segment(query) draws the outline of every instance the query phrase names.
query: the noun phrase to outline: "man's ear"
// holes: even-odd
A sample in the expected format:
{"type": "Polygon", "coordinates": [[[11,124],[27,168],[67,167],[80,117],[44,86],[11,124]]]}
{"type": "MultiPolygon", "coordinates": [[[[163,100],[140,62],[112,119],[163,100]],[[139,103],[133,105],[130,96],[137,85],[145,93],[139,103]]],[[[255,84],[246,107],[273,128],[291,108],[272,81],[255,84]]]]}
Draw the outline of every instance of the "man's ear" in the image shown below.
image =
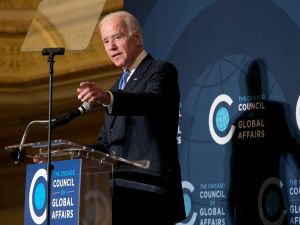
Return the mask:
{"type": "Polygon", "coordinates": [[[136,31],[134,34],[136,46],[141,46],[142,44],[142,36],[140,32],[141,31],[136,31]]]}

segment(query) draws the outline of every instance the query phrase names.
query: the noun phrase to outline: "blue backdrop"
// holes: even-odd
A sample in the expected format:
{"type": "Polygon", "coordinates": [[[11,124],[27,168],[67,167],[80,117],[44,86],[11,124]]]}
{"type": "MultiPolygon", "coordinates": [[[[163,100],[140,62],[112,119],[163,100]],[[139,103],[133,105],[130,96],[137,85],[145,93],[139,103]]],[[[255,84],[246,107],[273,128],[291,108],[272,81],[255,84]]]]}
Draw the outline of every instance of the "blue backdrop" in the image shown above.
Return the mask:
{"type": "Polygon", "coordinates": [[[180,122],[178,132],[178,142],[183,181],[185,204],[187,218],[182,224],[200,224],[213,225],[236,224],[267,225],[274,224],[300,224],[300,191],[299,156],[300,103],[298,103],[300,78],[300,1],[290,0],[200,0],[196,1],[166,0],[162,1],[152,0],[126,0],[125,9],[135,14],[141,23],[146,50],[158,59],[165,59],[176,65],[180,76],[181,101],[180,122]]]}

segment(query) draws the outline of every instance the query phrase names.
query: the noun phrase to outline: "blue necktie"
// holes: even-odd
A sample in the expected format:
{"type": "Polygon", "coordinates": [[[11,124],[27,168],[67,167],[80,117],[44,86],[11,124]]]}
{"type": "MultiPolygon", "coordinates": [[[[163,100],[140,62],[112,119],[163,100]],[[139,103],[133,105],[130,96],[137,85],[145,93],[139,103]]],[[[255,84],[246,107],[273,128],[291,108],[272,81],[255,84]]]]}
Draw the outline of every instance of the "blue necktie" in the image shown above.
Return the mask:
{"type": "Polygon", "coordinates": [[[127,83],[127,79],[130,74],[130,71],[129,70],[125,70],[124,72],[123,70],[121,81],[120,79],[119,85],[119,89],[122,90],[124,89],[127,83]]]}

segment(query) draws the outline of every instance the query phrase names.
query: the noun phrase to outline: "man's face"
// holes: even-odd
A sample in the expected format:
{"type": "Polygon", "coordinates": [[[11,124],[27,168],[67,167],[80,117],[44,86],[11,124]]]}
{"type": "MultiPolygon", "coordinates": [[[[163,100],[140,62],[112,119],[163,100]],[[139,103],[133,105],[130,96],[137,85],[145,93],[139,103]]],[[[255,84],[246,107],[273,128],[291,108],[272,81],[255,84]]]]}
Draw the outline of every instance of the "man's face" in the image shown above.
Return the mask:
{"type": "Polygon", "coordinates": [[[129,35],[127,27],[124,21],[122,21],[120,17],[115,17],[108,20],[101,24],[100,31],[103,43],[107,54],[113,63],[118,67],[122,67],[123,69],[127,69],[131,66],[141,50],[141,37],[139,32],[134,32],[133,34],[129,35]]]}

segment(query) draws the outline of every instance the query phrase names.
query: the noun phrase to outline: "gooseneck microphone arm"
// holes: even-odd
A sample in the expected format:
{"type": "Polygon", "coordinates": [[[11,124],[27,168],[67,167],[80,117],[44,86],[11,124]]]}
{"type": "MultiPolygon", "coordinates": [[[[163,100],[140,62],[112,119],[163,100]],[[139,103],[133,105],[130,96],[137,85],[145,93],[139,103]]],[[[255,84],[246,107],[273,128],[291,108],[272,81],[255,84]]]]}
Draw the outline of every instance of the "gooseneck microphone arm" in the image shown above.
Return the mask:
{"type": "Polygon", "coordinates": [[[48,120],[33,120],[35,121],[31,121],[26,127],[21,140],[17,154],[16,158],[14,162],[16,164],[20,164],[22,155],[23,149],[22,145],[24,144],[26,139],[31,126],[34,124],[47,124],[48,122],[48,120]]]}
{"type": "MultiPolygon", "coordinates": [[[[62,126],[69,122],[73,119],[89,111],[91,107],[89,103],[88,102],[84,102],[77,110],[73,111],[62,116],[56,119],[52,119],[51,122],[51,129],[53,129],[59,126],[62,126]]],[[[28,133],[30,129],[33,124],[48,124],[48,120],[35,120],[28,123],[28,125],[26,127],[21,140],[18,151],[15,153],[16,155],[14,163],[19,165],[22,160],[23,150],[23,144],[25,144],[25,141],[27,137],[28,133]]]]}

